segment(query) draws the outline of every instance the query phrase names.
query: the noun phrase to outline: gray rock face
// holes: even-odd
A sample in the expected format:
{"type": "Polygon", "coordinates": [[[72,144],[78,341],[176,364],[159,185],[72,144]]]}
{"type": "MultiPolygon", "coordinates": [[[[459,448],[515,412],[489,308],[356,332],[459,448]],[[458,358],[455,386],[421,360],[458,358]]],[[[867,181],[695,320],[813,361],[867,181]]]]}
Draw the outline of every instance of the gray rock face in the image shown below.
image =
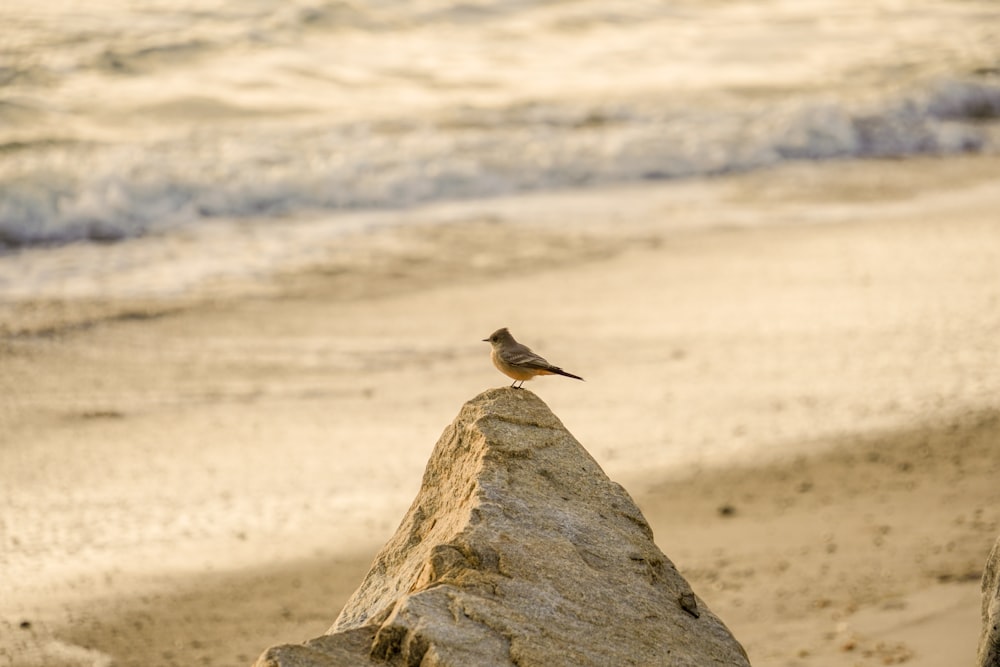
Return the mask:
{"type": "Polygon", "coordinates": [[[982,583],[982,632],[978,652],[978,667],[1000,667],[1000,538],[998,538],[988,558],[984,571],[982,583]]]}
{"type": "Polygon", "coordinates": [[[653,665],[693,667],[712,665],[750,665],[744,651],[720,620],[695,595],[667,557],[654,544],[651,529],[626,491],[610,479],[539,398],[528,390],[492,389],[469,401],[440,438],[426,468],[421,489],[394,536],[377,555],[370,571],[326,635],[300,645],[271,647],[258,660],[257,667],[331,667],[386,664],[428,667],[509,666],[531,667],[653,665]]]}

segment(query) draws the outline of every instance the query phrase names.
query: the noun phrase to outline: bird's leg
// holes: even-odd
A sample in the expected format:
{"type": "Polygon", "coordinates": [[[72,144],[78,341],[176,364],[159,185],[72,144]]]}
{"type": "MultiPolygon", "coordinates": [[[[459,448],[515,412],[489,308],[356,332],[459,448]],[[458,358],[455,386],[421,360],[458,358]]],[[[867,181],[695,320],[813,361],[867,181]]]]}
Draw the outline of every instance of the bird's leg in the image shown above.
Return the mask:
{"type": "MultiPolygon", "coordinates": [[[[518,381],[519,380],[516,380],[512,383],[511,388],[519,389],[522,388],[522,387],[516,386],[518,381]]],[[[522,385],[523,386],[523,381],[521,381],[522,385]]]]}

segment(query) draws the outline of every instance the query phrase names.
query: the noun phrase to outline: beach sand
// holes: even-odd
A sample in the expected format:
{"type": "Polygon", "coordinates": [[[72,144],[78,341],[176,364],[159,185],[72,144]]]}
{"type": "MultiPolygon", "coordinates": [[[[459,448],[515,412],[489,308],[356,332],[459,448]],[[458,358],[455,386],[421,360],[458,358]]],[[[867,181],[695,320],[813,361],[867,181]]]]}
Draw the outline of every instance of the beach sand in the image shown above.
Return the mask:
{"type": "Polygon", "coordinates": [[[258,285],[223,283],[183,297],[105,301],[38,301],[6,306],[0,320],[0,544],[0,665],[248,665],[270,644],[301,641],[325,632],[414,497],[430,449],[466,399],[506,381],[491,367],[483,338],[500,326],[587,383],[549,377],[528,384],[644,510],[660,546],[747,649],[754,666],[972,664],[979,630],[979,576],[1000,527],[1000,159],[972,157],[805,165],[689,183],[666,183],[452,205],[388,214],[413,224],[341,240],[322,262],[297,267],[258,285]]]}

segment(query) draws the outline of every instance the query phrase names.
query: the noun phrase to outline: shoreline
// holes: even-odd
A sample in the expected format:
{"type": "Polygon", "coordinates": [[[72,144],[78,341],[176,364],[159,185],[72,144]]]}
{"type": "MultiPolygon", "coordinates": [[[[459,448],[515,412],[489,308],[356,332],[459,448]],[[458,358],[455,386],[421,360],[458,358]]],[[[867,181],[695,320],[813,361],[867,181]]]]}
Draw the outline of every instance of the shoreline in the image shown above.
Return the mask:
{"type": "Polygon", "coordinates": [[[457,273],[470,280],[490,280],[516,271],[536,271],[541,260],[550,268],[607,258],[630,250],[656,246],[680,236],[780,227],[796,230],[866,218],[873,204],[885,218],[909,217],[922,209],[946,209],[962,203],[952,198],[992,200],[996,188],[990,174],[1000,173],[1000,155],[961,155],[957,156],[788,163],[769,168],[712,177],[602,186],[598,188],[532,193],[468,201],[439,202],[408,209],[321,215],[245,223],[251,231],[227,233],[237,223],[219,220],[163,237],[141,238],[109,245],[73,244],[0,258],[15,264],[7,273],[18,273],[22,258],[30,262],[40,258],[52,281],[43,286],[43,297],[28,297],[5,288],[0,294],[0,340],[61,334],[119,320],[155,318],[224,303],[306,296],[320,292],[339,300],[374,298],[402,290],[413,291],[447,285],[457,273]],[[176,261],[201,244],[198,256],[222,256],[235,240],[248,255],[268,232],[282,237],[283,250],[264,247],[274,258],[241,269],[200,275],[176,261]],[[103,274],[101,253],[111,253],[121,275],[103,274]],[[165,276],[177,270],[182,281],[171,284],[165,276]]]}
{"type": "Polygon", "coordinates": [[[972,581],[1000,527],[995,481],[998,457],[982,443],[996,442],[1000,373],[992,362],[1000,323],[1000,236],[996,232],[998,158],[971,158],[890,163],[811,165],[700,182],[494,202],[416,212],[414,228],[364,238],[367,250],[270,278],[259,292],[224,292],[162,313],[163,300],[139,301],[113,317],[56,316],[0,340],[0,368],[6,399],[0,409],[0,454],[4,585],[18,602],[0,615],[0,665],[93,665],[98,657],[68,650],[64,644],[114,656],[117,664],[246,664],[271,643],[301,641],[326,629],[369,565],[365,557],[388,539],[416,491],[426,456],[463,401],[500,381],[478,339],[504,324],[549,359],[588,378],[587,385],[540,380],[531,385],[610,475],[637,499],[665,552],[761,665],[883,664],[885,658],[930,667],[929,650],[906,628],[922,627],[924,640],[960,641],[953,630],[925,629],[919,610],[939,605],[969,619],[972,581]],[[871,597],[816,594],[813,584],[868,591],[871,597]],[[86,573],[74,580],[40,577],[47,569],[86,573]],[[582,225],[568,234],[559,225],[576,214],[582,225]],[[818,516],[834,537],[816,534],[818,516]],[[235,589],[246,604],[226,606],[235,589]]]}

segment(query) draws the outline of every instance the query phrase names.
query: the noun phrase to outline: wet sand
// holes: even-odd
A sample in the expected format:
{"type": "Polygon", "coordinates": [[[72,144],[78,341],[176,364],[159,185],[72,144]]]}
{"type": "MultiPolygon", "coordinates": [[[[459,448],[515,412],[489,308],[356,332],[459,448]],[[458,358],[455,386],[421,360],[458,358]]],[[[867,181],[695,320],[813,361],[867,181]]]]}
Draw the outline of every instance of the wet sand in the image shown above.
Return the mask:
{"type": "Polygon", "coordinates": [[[7,308],[2,316],[0,438],[4,604],[0,605],[0,665],[155,664],[247,665],[269,644],[303,640],[326,630],[409,504],[434,441],[466,399],[505,380],[491,367],[482,338],[500,325],[588,383],[546,378],[530,384],[609,473],[637,498],[663,550],[746,647],[754,665],[930,665],[970,663],[979,629],[978,576],[1000,526],[1000,370],[995,349],[1000,336],[1000,163],[989,158],[797,166],[699,183],[669,184],[441,207],[403,214],[429,224],[370,234],[331,249],[327,260],[251,286],[222,285],[193,296],[110,302],[30,302],[7,308]]]}

